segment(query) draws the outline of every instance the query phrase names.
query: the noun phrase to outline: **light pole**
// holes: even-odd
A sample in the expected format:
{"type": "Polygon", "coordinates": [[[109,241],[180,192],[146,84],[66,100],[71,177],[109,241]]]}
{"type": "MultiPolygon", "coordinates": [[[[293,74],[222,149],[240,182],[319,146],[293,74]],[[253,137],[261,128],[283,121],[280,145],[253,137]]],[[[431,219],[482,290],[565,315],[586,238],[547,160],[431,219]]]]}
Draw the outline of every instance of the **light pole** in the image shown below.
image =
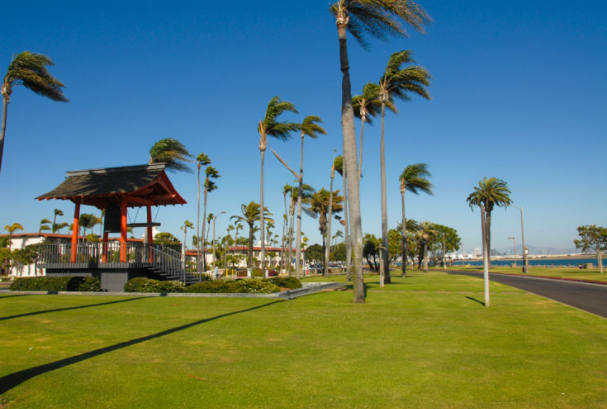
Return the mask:
{"type": "Polygon", "coordinates": [[[529,268],[528,259],[528,250],[525,244],[524,226],[524,222],[523,207],[518,207],[513,205],[509,205],[509,207],[513,207],[519,210],[520,211],[521,219],[521,225],[522,241],[523,263],[523,273],[527,273],[529,268]]]}
{"type": "Polygon", "coordinates": [[[225,213],[225,211],[223,211],[218,214],[213,216],[213,240],[212,244],[213,254],[213,265],[215,271],[216,265],[215,246],[215,222],[216,220],[220,215],[225,213]]]}
{"type": "Polygon", "coordinates": [[[515,237],[508,237],[508,239],[512,239],[513,241],[513,251],[514,267],[516,267],[516,242],[515,237]]]}

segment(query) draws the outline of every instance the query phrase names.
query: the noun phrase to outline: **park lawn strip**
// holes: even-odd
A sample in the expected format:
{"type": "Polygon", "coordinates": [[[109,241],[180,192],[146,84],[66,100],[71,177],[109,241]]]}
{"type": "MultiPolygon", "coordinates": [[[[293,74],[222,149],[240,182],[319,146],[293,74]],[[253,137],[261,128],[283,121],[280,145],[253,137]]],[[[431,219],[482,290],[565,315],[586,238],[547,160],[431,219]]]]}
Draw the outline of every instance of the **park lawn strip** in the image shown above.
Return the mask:
{"type": "MultiPolygon", "coordinates": [[[[490,273],[497,273],[517,275],[542,277],[551,278],[559,278],[607,283],[607,274],[601,274],[598,269],[594,269],[558,268],[530,267],[528,273],[522,273],[522,267],[491,267],[490,273]]],[[[483,267],[465,267],[457,266],[455,267],[450,267],[447,269],[441,268],[441,270],[468,271],[483,272],[483,267]]]]}
{"type": "MultiPolygon", "coordinates": [[[[481,307],[482,280],[474,286],[457,276],[422,273],[419,278],[409,277],[421,288],[439,283],[442,289],[472,288],[476,294],[398,292],[389,290],[369,291],[366,305],[352,304],[352,291],[326,292],[289,301],[245,299],[171,298],[137,298],[74,296],[0,296],[0,377],[113,345],[116,349],[29,378],[6,393],[12,400],[8,408],[61,407],[117,408],[121,407],[250,408],[351,408],[423,407],[442,408],[577,408],[584,407],[607,408],[607,320],[528,293],[495,293],[490,308],[481,307]],[[144,337],[149,338],[121,348],[119,343],[144,337]]],[[[377,286],[377,276],[366,277],[370,288],[377,286]]]]}

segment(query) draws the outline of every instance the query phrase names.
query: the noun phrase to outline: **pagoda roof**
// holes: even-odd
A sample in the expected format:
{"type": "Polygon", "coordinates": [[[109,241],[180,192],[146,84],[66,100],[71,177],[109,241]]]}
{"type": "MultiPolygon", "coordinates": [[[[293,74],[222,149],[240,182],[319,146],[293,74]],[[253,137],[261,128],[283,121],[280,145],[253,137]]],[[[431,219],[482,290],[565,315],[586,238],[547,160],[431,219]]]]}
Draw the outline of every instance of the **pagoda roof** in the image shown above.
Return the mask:
{"type": "Polygon", "coordinates": [[[110,205],[119,203],[126,197],[128,207],[171,205],[182,205],[187,203],[175,189],[166,174],[164,162],[155,164],[83,170],[66,172],[66,179],[53,190],[37,197],[36,200],[48,200],[52,199],[67,200],[104,209],[110,205]]]}

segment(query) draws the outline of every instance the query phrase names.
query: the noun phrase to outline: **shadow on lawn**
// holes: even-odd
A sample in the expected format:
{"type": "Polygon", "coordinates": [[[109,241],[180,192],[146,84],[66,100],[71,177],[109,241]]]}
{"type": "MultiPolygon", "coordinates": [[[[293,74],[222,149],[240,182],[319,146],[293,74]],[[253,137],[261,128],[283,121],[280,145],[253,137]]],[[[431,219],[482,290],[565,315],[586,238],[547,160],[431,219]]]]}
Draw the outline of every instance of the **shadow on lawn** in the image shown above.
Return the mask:
{"type": "MultiPolygon", "coordinates": [[[[136,298],[132,298],[121,300],[102,303],[86,305],[73,307],[69,307],[49,310],[46,310],[34,312],[22,314],[10,316],[0,318],[0,321],[3,321],[11,319],[43,314],[54,312],[58,312],[72,310],[88,308],[93,307],[113,304],[127,302],[142,299],[151,298],[149,297],[138,297],[136,298]]],[[[18,294],[14,296],[19,296],[18,294]]]]}
{"type": "Polygon", "coordinates": [[[471,300],[480,304],[483,306],[485,306],[485,303],[481,301],[471,297],[467,296],[465,297],[470,300],[471,300]]]}
{"type": "Polygon", "coordinates": [[[5,296],[0,294],[0,299],[8,298],[17,297],[29,296],[31,294],[13,294],[7,295],[5,296]]]}
{"type": "Polygon", "coordinates": [[[91,351],[75,356],[35,367],[17,372],[0,378],[0,395],[29,380],[39,375],[77,363],[95,357],[154,339],[177,332],[202,324],[222,318],[259,309],[283,302],[285,300],[279,300],[266,304],[238,311],[231,312],[213,317],[200,320],[149,335],[91,351]]]}

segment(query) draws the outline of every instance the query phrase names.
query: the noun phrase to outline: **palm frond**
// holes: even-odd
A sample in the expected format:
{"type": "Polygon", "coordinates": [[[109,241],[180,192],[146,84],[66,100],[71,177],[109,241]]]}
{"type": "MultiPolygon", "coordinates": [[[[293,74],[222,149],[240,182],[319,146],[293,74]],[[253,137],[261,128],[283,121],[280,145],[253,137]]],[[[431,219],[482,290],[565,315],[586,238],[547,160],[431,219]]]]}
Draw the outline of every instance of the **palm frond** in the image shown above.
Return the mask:
{"type": "Polygon", "coordinates": [[[49,57],[42,54],[33,53],[26,51],[15,56],[8,68],[5,81],[9,86],[13,85],[21,85],[37,94],[44,96],[52,100],[62,102],[70,102],[63,94],[64,84],[49,73],[46,67],[55,65],[49,57]]]}

